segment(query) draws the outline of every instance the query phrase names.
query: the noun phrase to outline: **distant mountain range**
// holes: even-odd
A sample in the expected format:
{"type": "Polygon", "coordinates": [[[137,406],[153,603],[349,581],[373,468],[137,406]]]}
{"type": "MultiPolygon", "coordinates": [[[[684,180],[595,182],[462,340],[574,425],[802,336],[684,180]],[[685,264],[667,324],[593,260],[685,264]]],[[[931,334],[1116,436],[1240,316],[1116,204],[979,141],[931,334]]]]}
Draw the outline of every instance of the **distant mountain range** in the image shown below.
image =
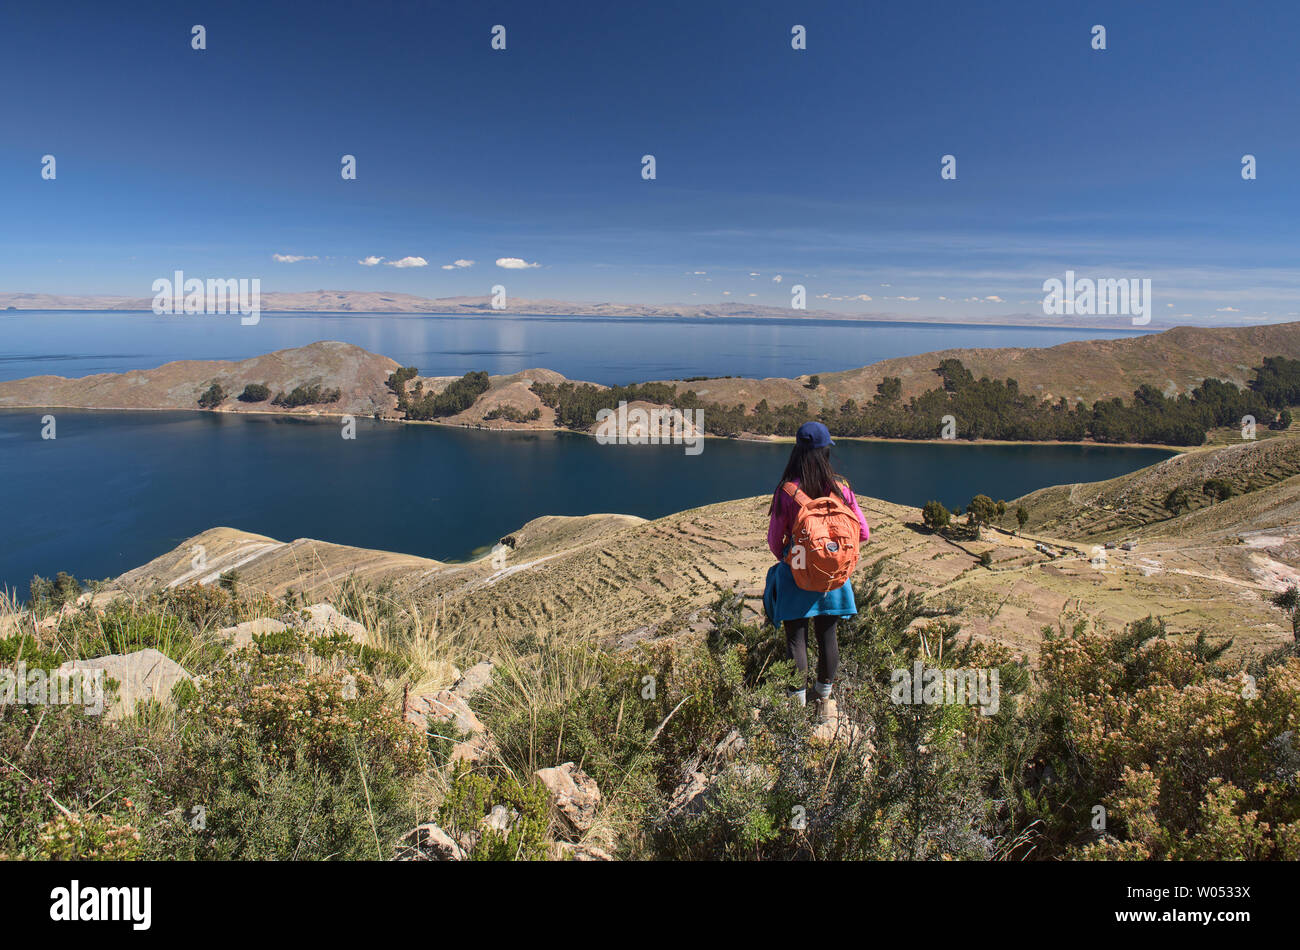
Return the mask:
{"type": "MultiPolygon", "coordinates": [[[[1147,326],[1135,328],[1129,316],[1051,317],[1038,312],[952,317],[917,316],[886,312],[850,313],[726,302],[711,304],[668,304],[658,305],[509,298],[505,310],[493,309],[489,296],[426,298],[404,293],[335,290],[261,293],[262,312],[435,313],[491,316],[514,315],[570,315],[600,317],[660,317],[849,320],[887,322],[1024,326],[1087,329],[1162,329],[1174,325],[1154,320],[1147,326]]],[[[0,293],[0,310],[97,310],[150,311],[153,298],[103,295],[80,296],[26,293],[0,293]]]]}

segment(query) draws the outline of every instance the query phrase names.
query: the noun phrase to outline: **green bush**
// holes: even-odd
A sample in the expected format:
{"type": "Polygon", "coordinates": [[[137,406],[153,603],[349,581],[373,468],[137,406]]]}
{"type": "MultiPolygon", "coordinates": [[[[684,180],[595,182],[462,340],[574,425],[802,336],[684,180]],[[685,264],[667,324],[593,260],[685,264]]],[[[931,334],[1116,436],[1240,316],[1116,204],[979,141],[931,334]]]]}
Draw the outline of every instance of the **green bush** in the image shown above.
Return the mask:
{"type": "Polygon", "coordinates": [[[270,387],[264,384],[251,383],[246,385],[242,393],[237,397],[239,401],[247,403],[253,403],[265,401],[271,397],[271,392],[270,387]]]}

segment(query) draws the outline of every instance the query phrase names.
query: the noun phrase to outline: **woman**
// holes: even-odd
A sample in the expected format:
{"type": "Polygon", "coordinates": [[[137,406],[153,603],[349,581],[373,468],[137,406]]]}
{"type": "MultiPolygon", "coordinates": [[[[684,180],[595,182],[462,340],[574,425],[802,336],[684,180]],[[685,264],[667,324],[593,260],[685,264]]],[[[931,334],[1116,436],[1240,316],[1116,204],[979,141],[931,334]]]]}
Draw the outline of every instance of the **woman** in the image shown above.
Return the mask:
{"type": "Polygon", "coordinates": [[[782,487],[791,481],[813,500],[839,492],[861,524],[860,542],[868,542],[871,533],[848,482],[834,472],[830,462],[830,447],[834,444],[825,425],[810,420],[799,428],[793,449],[771,503],[768,545],[778,562],[768,572],[764,600],[766,612],[774,625],[784,624],[788,657],[795,663],[805,687],[788,693],[800,705],[806,704],[807,662],[807,637],[810,620],[818,640],[817,675],[815,685],[818,720],[832,723],[838,715],[831,693],[838,662],[837,617],[857,614],[851,582],[825,593],[799,588],[785,560],[799,504],[782,487]]]}

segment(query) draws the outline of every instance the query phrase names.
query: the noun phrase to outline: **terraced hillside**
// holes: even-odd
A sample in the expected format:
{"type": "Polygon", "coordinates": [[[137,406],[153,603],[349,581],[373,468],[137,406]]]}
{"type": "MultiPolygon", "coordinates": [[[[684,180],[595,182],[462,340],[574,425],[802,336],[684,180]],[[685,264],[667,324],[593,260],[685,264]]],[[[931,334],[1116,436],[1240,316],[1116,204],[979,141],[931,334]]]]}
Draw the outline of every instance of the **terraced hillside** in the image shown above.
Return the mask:
{"type": "Polygon", "coordinates": [[[1259,494],[1262,489],[1280,485],[1300,473],[1300,435],[1290,435],[1181,454],[1130,474],[1099,482],[1054,486],[1034,492],[1009,504],[1011,510],[1022,504],[1030,514],[1027,530],[1045,532],[1077,541],[1102,542],[1121,538],[1145,528],[1158,532],[1200,530],[1214,523],[1230,529],[1247,529],[1256,521],[1272,522],[1280,515],[1270,510],[1259,494]],[[1204,512],[1193,518],[1175,519],[1164,503],[1171,490],[1183,488],[1191,512],[1204,512]],[[1228,507],[1203,492],[1206,482],[1214,479],[1225,480],[1240,499],[1228,507]]]}
{"type": "MultiPolygon", "coordinates": [[[[703,628],[700,612],[723,590],[739,590],[753,616],[759,615],[764,574],[773,561],[766,547],[766,496],[710,505],[650,521],[616,514],[539,518],[521,527],[495,555],[461,565],[304,539],[286,543],[228,528],[213,528],[117,580],[116,586],[132,590],[192,582],[213,583],[224,570],[237,569],[241,589],[282,594],[293,588],[312,600],[335,593],[351,578],[422,605],[440,632],[475,638],[590,637],[617,649],[650,638],[689,633],[703,628]],[[202,546],[206,560],[199,571],[192,564],[195,546],[202,546]]],[[[1133,551],[1110,550],[1099,560],[1090,540],[1073,545],[1069,536],[1037,528],[1024,537],[989,529],[980,541],[952,542],[923,528],[918,510],[862,496],[858,499],[874,531],[863,565],[885,558],[885,577],[959,612],[965,630],[1035,657],[1043,627],[1088,618],[1118,626],[1151,614],[1166,617],[1173,632],[1203,631],[1235,638],[1234,650],[1275,647],[1291,640],[1290,619],[1268,599],[1295,578],[1300,531],[1293,516],[1300,505],[1300,478],[1292,477],[1215,507],[1218,515],[1246,527],[1249,536],[1223,530],[1200,509],[1150,528],[1133,551]]],[[[1129,478],[1154,478],[1151,468],[1129,478]]],[[[1058,490],[1087,493],[1090,485],[1058,490]]]]}

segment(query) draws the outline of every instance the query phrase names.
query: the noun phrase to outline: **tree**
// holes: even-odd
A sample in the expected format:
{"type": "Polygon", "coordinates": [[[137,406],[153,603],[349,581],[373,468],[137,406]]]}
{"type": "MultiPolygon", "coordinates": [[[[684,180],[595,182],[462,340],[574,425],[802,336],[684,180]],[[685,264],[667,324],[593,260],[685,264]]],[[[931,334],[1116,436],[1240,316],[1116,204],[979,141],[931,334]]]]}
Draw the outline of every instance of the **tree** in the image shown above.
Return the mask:
{"type": "Polygon", "coordinates": [[[1007,503],[1003,500],[999,500],[996,504],[996,515],[998,520],[1001,521],[1005,517],[1007,509],[1007,503]]]}
{"type": "Polygon", "coordinates": [[[1295,585],[1291,585],[1283,591],[1279,592],[1273,596],[1272,601],[1276,607],[1289,611],[1295,611],[1300,604],[1300,590],[1295,585]]]}
{"type": "Polygon", "coordinates": [[[967,507],[967,523],[978,529],[981,526],[989,524],[995,519],[997,511],[996,505],[988,495],[979,494],[974,497],[967,507]]]}
{"type": "Polygon", "coordinates": [[[1189,508],[1189,502],[1188,495],[1185,489],[1180,486],[1171,490],[1166,496],[1162,504],[1164,508],[1168,510],[1176,517],[1182,509],[1189,508]]]}
{"type": "Polygon", "coordinates": [[[820,375],[810,375],[806,388],[814,390],[817,389],[820,384],[820,375]]]}
{"type": "Polygon", "coordinates": [[[227,394],[219,384],[214,382],[210,385],[209,389],[200,396],[198,402],[199,407],[205,409],[213,409],[220,405],[226,398],[227,394]]]}
{"type": "Polygon", "coordinates": [[[251,403],[265,401],[270,398],[271,392],[269,386],[262,384],[251,383],[246,385],[243,391],[237,398],[240,402],[251,403]]]}
{"type": "Polygon", "coordinates": [[[1288,409],[1284,408],[1279,412],[1276,422],[1269,427],[1278,430],[1285,431],[1289,429],[1293,421],[1292,412],[1288,409]]]}
{"type": "Polygon", "coordinates": [[[1018,524],[1018,528],[1022,531],[1030,519],[1029,511],[1022,505],[1019,505],[1016,510],[1016,519],[1018,524]]]}
{"type": "Polygon", "coordinates": [[[923,523],[933,532],[938,532],[950,525],[951,519],[950,514],[943,504],[935,499],[926,503],[922,510],[923,523]]]}
{"type": "Polygon", "coordinates": [[[901,377],[885,377],[877,386],[876,402],[887,405],[897,402],[901,397],[901,377]]]}

